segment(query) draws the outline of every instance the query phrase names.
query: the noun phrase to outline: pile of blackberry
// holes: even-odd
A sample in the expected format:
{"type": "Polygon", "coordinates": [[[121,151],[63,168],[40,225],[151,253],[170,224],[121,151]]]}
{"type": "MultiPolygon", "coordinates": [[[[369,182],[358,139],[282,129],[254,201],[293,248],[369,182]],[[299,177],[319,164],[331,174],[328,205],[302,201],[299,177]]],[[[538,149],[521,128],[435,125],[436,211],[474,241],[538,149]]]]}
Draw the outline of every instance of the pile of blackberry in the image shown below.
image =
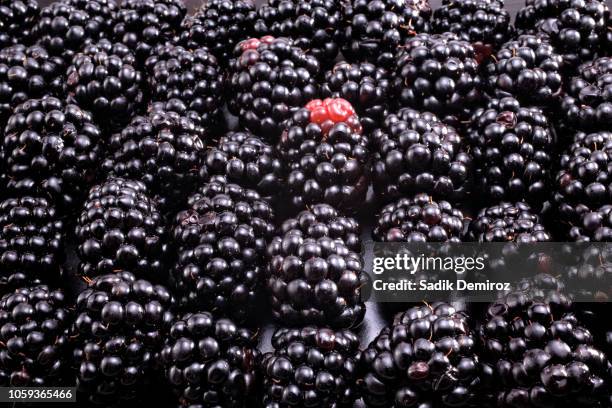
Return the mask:
{"type": "Polygon", "coordinates": [[[539,216],[524,202],[519,202],[513,203],[503,202],[494,206],[483,208],[478,214],[476,218],[471,221],[469,234],[470,240],[480,242],[515,242],[522,243],[545,242],[553,241],[551,235],[547,230],[539,216]]]}
{"type": "Polygon", "coordinates": [[[31,31],[36,22],[40,10],[37,0],[4,0],[0,2],[0,48],[4,48],[17,43],[24,44],[28,44],[32,40],[31,35],[31,31]]]}

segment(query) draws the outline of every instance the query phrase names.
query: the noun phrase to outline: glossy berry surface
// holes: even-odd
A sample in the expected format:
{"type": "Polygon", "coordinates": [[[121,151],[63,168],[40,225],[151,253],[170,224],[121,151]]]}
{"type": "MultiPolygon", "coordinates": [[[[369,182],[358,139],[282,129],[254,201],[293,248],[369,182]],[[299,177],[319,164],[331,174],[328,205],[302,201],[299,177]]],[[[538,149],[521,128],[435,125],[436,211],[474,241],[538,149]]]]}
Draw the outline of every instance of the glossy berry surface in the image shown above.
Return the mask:
{"type": "Polygon", "coordinates": [[[28,43],[32,40],[31,36],[31,32],[40,11],[37,0],[5,0],[0,2],[0,48],[4,48],[17,43],[28,43]]]}
{"type": "Polygon", "coordinates": [[[470,222],[470,239],[479,242],[514,242],[521,243],[544,242],[552,241],[552,237],[543,224],[538,214],[531,209],[529,205],[523,202],[511,203],[503,202],[499,204],[481,209],[477,216],[470,222]]]}

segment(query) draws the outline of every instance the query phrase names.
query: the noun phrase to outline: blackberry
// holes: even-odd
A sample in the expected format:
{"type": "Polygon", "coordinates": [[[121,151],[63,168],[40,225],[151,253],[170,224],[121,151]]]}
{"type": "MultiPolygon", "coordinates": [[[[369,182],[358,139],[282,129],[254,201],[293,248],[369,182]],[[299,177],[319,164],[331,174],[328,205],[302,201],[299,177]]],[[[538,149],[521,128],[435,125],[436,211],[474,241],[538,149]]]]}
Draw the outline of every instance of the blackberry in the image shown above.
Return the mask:
{"type": "Polygon", "coordinates": [[[79,400],[86,400],[95,405],[107,406],[135,398],[147,392],[147,386],[157,371],[156,355],[161,351],[173,320],[171,293],[164,287],[139,279],[129,272],[118,272],[113,274],[96,277],[79,295],[76,302],[75,319],[70,332],[73,351],[73,363],[77,372],[76,377],[76,386],[79,400]]]}
{"type": "Polygon", "coordinates": [[[308,407],[316,406],[325,407],[337,407],[352,406],[357,396],[356,382],[357,376],[357,360],[359,348],[359,338],[349,330],[335,330],[310,326],[299,329],[279,329],[274,334],[272,340],[274,351],[265,355],[262,362],[264,395],[263,406],[269,408],[285,406],[308,407]]]}
{"type": "Polygon", "coordinates": [[[86,279],[123,270],[129,270],[139,277],[145,277],[150,280],[162,281],[167,277],[163,265],[166,252],[166,234],[162,218],[156,207],[156,203],[149,197],[145,185],[137,181],[111,177],[103,183],[92,188],[84,205],[75,230],[75,234],[78,244],[78,253],[80,260],[79,271],[86,279]]]}
{"type": "Polygon", "coordinates": [[[468,119],[474,107],[479,105],[483,98],[484,85],[479,72],[479,65],[474,47],[468,42],[459,39],[455,34],[447,33],[439,35],[420,34],[408,39],[402,48],[398,58],[396,76],[394,87],[399,90],[399,100],[402,106],[406,106],[419,110],[431,111],[445,121],[462,121],[468,119]]]}
{"type": "Polygon", "coordinates": [[[290,38],[294,40],[294,44],[313,55],[324,66],[330,65],[337,57],[339,50],[340,30],[342,25],[341,4],[333,0],[269,0],[258,9],[257,19],[254,24],[255,35],[260,37],[267,35],[290,38]]]}
{"type": "Polygon", "coordinates": [[[31,39],[31,31],[37,20],[40,10],[37,0],[4,0],[0,2],[0,50],[14,44],[30,43],[31,39]]]}
{"type": "Polygon", "coordinates": [[[37,286],[20,288],[4,295],[0,300],[0,385],[4,387],[29,387],[72,386],[69,376],[70,371],[67,362],[69,354],[69,339],[67,331],[71,320],[71,315],[63,291],[41,285],[37,286]]]}
{"type": "Polygon", "coordinates": [[[277,140],[284,128],[283,123],[297,110],[316,97],[318,90],[316,79],[319,74],[320,67],[316,58],[305,53],[290,40],[282,38],[277,39],[267,36],[260,39],[249,39],[238,44],[235,51],[237,57],[230,62],[230,78],[231,96],[228,102],[229,110],[239,117],[240,124],[249,130],[273,142],[277,140]]]}
{"type": "Polygon", "coordinates": [[[560,98],[562,82],[562,57],[556,53],[554,48],[542,35],[521,35],[515,40],[505,43],[494,56],[490,58],[484,67],[486,82],[488,93],[497,98],[511,96],[517,99],[522,103],[546,107],[553,110],[560,98]]]}
{"type": "Polygon", "coordinates": [[[189,199],[189,208],[178,213],[175,218],[173,235],[178,257],[172,273],[172,280],[180,306],[188,310],[195,308],[212,311],[219,315],[230,316],[241,323],[254,316],[254,308],[260,298],[264,275],[264,255],[266,246],[274,234],[274,214],[272,208],[256,192],[228,182],[224,177],[215,176],[189,199]]]}
{"type": "Polygon", "coordinates": [[[565,72],[574,72],[581,63],[593,60],[598,56],[604,56],[611,44],[611,38],[608,32],[609,11],[606,2],[597,0],[526,0],[525,6],[518,11],[515,24],[520,33],[541,33],[547,36],[558,54],[562,54],[565,72]]]}
{"type": "Polygon", "coordinates": [[[365,306],[362,296],[362,287],[366,281],[366,277],[361,252],[360,227],[356,220],[342,216],[332,207],[326,204],[315,204],[282,224],[278,235],[270,242],[267,252],[269,258],[268,271],[268,290],[274,318],[285,325],[294,326],[313,324],[344,328],[354,327],[360,324],[365,315],[365,306]]]}
{"type": "Polygon", "coordinates": [[[282,163],[278,158],[274,148],[261,139],[248,132],[229,132],[223,136],[208,150],[205,161],[208,172],[212,175],[224,175],[228,181],[250,189],[256,190],[262,197],[273,197],[277,195],[282,185],[282,163]]]}
{"type": "Polygon", "coordinates": [[[580,217],[580,222],[576,225],[571,226],[568,235],[570,240],[578,242],[612,242],[612,205],[608,204],[592,210],[583,212],[580,217]]]}
{"type": "Polygon", "coordinates": [[[443,198],[453,202],[459,202],[465,199],[470,190],[472,167],[472,160],[461,138],[454,128],[441,122],[435,115],[427,112],[420,112],[405,107],[394,114],[388,115],[381,124],[371,135],[374,153],[373,158],[373,189],[381,199],[386,202],[417,193],[430,193],[436,198],[443,198]]]}
{"type": "Polygon", "coordinates": [[[524,202],[508,203],[510,202],[501,202],[499,204],[481,209],[475,219],[471,221],[469,236],[471,241],[482,242],[515,242],[522,243],[545,242],[553,241],[550,234],[542,223],[538,214],[533,212],[530,206],[524,202]]]}
{"type": "Polygon", "coordinates": [[[504,43],[512,38],[514,34],[514,30],[511,24],[511,16],[505,8],[503,0],[443,0],[441,7],[435,10],[432,21],[432,32],[437,33],[451,32],[458,35],[460,39],[473,43],[478,43],[496,49],[504,43]]]}
{"type": "Polygon", "coordinates": [[[103,37],[108,38],[112,35],[113,25],[116,20],[116,15],[120,7],[115,0],[62,0],[63,3],[73,7],[88,14],[90,18],[93,22],[87,23],[91,25],[94,23],[100,27],[103,37]]]}
{"type": "Polygon", "coordinates": [[[209,124],[203,121],[201,115],[197,112],[189,109],[187,105],[182,100],[175,98],[169,98],[171,99],[160,101],[153,101],[149,103],[147,110],[148,113],[159,112],[157,111],[165,112],[169,111],[178,113],[180,116],[188,118],[195,126],[197,134],[207,136],[210,130],[209,128],[209,124]]]}
{"type": "Polygon", "coordinates": [[[98,166],[101,160],[101,147],[102,135],[99,128],[93,123],[91,115],[74,104],[67,104],[54,97],[45,96],[39,99],[31,99],[16,107],[5,128],[2,146],[9,189],[31,194],[38,190],[51,195],[57,199],[62,211],[70,211],[74,209],[89,187],[94,182],[98,172],[98,166]]]}
{"type": "Polygon", "coordinates": [[[325,79],[321,86],[321,96],[328,98],[342,98],[348,101],[355,108],[364,131],[371,132],[379,123],[383,121],[388,112],[392,93],[391,84],[391,78],[389,72],[383,68],[367,62],[357,63],[350,63],[343,61],[338,63],[330,70],[325,73],[325,79]]]}
{"type": "Polygon", "coordinates": [[[568,126],[584,131],[610,130],[612,126],[612,58],[604,57],[585,64],[580,67],[578,76],[572,77],[566,87],[566,91],[561,102],[561,111],[565,116],[565,121],[568,126]]]}
{"type": "Polygon", "coordinates": [[[189,49],[204,47],[208,48],[216,57],[221,65],[225,66],[231,58],[235,46],[242,40],[252,37],[253,29],[257,16],[255,5],[251,0],[210,0],[205,3],[191,16],[187,16],[182,23],[180,38],[182,45],[189,49]]]}
{"type": "Polygon", "coordinates": [[[146,60],[145,64],[152,99],[165,101],[174,98],[182,100],[189,110],[197,112],[201,117],[202,123],[209,123],[208,127],[213,129],[222,121],[221,112],[223,101],[224,80],[216,58],[205,48],[199,48],[192,50],[170,44],[157,47],[151,56],[146,60]]]}
{"type": "Polygon", "coordinates": [[[76,54],[66,73],[69,99],[85,109],[90,110],[94,115],[98,123],[102,124],[111,131],[125,125],[140,107],[143,101],[142,74],[135,67],[135,57],[126,46],[120,43],[113,44],[106,40],[101,40],[98,44],[86,46],[82,52],[76,54]]]}
{"type": "Polygon", "coordinates": [[[343,6],[343,17],[345,25],[342,41],[342,54],[350,62],[366,61],[390,69],[395,66],[397,49],[402,46],[406,39],[418,33],[428,32],[430,28],[429,22],[431,18],[432,10],[427,0],[350,0],[343,6]]]}
{"type": "Polygon", "coordinates": [[[377,221],[372,233],[374,240],[378,242],[461,242],[464,227],[465,217],[461,210],[454,208],[448,201],[434,201],[431,196],[422,193],[416,195],[412,198],[401,198],[397,201],[383,207],[377,217],[377,221]]]}
{"type": "Polygon", "coordinates": [[[384,329],[361,354],[360,365],[362,376],[360,380],[363,399],[369,407],[403,407],[474,406],[479,384],[479,359],[477,353],[477,336],[472,329],[470,319],[465,313],[457,311],[450,305],[441,302],[439,304],[415,306],[396,317],[392,326],[384,329]]]}
{"type": "Polygon", "coordinates": [[[511,97],[491,100],[486,107],[475,111],[467,133],[476,170],[476,188],[484,193],[485,198],[493,202],[504,200],[520,200],[525,199],[537,208],[548,198],[551,182],[552,152],[555,145],[555,141],[550,122],[541,109],[520,104],[517,100],[511,97]]]}
{"type": "Polygon", "coordinates": [[[248,329],[238,326],[231,320],[223,318],[216,318],[208,312],[186,313],[173,322],[169,336],[160,355],[160,360],[164,365],[166,377],[176,394],[181,407],[197,407],[201,406],[230,407],[255,406],[255,397],[257,393],[258,381],[257,371],[260,361],[260,356],[257,346],[257,334],[248,329]]]}
{"type": "Polygon", "coordinates": [[[305,107],[295,112],[287,123],[277,147],[280,157],[287,165],[286,184],[292,205],[299,210],[306,206],[323,202],[343,211],[351,212],[356,210],[365,199],[368,187],[368,160],[367,139],[363,134],[361,126],[352,105],[345,100],[339,99],[312,100],[305,107]]]}

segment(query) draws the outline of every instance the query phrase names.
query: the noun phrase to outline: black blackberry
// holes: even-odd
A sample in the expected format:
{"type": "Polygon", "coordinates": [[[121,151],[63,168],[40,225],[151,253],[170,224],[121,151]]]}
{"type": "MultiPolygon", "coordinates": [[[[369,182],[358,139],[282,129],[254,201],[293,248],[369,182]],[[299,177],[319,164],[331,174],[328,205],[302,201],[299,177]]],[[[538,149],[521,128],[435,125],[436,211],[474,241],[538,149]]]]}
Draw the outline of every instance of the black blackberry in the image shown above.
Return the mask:
{"type": "Polygon", "coordinates": [[[294,40],[294,44],[311,54],[324,66],[332,64],[338,54],[340,46],[339,42],[342,25],[341,2],[333,0],[269,0],[258,9],[257,19],[254,24],[255,35],[259,37],[267,35],[290,38],[294,40]]]}
{"type": "Polygon", "coordinates": [[[463,235],[464,224],[466,219],[461,210],[454,208],[448,201],[436,201],[426,194],[418,194],[411,198],[401,198],[397,201],[383,207],[377,217],[377,221],[372,233],[374,240],[378,242],[460,242],[463,235]]]}
{"type": "Polygon", "coordinates": [[[84,205],[75,230],[80,261],[79,273],[88,278],[123,270],[129,270],[137,276],[160,282],[165,280],[167,276],[164,266],[166,251],[166,233],[162,218],[154,201],[149,197],[145,185],[137,181],[111,177],[103,183],[92,188],[84,205]]]}
{"type": "Polygon", "coordinates": [[[344,31],[342,41],[342,54],[350,62],[366,61],[390,69],[395,68],[397,51],[408,38],[418,33],[428,32],[430,28],[429,23],[432,11],[427,0],[349,0],[343,6],[344,31]]]}
{"type": "Polygon", "coordinates": [[[201,121],[208,124],[209,130],[217,127],[222,120],[221,113],[223,102],[224,80],[216,58],[205,48],[199,48],[192,50],[170,44],[166,44],[155,49],[153,53],[145,62],[145,67],[148,77],[149,88],[152,100],[160,100],[164,101],[175,98],[184,102],[188,110],[197,112],[201,117],[201,121]]]}
{"type": "Polygon", "coordinates": [[[260,363],[260,356],[257,346],[257,334],[247,329],[239,327],[229,319],[218,319],[208,312],[198,312],[184,314],[172,324],[170,334],[160,355],[160,361],[164,365],[166,377],[177,396],[180,407],[231,407],[256,406],[257,388],[259,384],[257,370],[260,363]]]}
{"type": "Polygon", "coordinates": [[[335,330],[310,326],[300,329],[280,329],[275,332],[272,339],[273,352],[264,355],[262,365],[264,394],[263,399],[263,406],[267,408],[288,407],[351,407],[357,396],[356,382],[357,376],[357,360],[359,348],[359,338],[349,330],[335,330]]]}
{"type": "Polygon", "coordinates": [[[579,75],[574,77],[567,83],[561,106],[561,110],[567,126],[584,131],[609,131],[612,127],[612,57],[604,57],[582,65],[579,70],[579,75]]]}
{"type": "Polygon", "coordinates": [[[476,189],[484,193],[484,198],[494,202],[502,200],[526,200],[535,207],[539,207],[548,198],[551,182],[552,155],[555,142],[551,124],[541,109],[520,104],[517,100],[511,97],[491,100],[486,107],[475,110],[468,132],[468,137],[475,163],[476,189]]]}
{"type": "Polygon", "coordinates": [[[510,202],[501,202],[499,204],[481,209],[476,218],[471,221],[469,236],[471,241],[482,242],[516,242],[521,243],[544,242],[553,241],[550,234],[542,223],[538,214],[533,212],[530,206],[524,202],[508,203],[510,202]]]}
{"type": "Polygon", "coordinates": [[[386,202],[418,193],[427,193],[441,199],[446,199],[452,202],[461,202],[469,193],[472,175],[472,160],[462,139],[454,128],[441,122],[435,115],[427,112],[420,112],[404,107],[395,114],[388,115],[371,136],[374,151],[373,160],[373,189],[381,199],[386,202]]]}
{"type": "Polygon", "coordinates": [[[580,242],[612,242],[612,205],[608,204],[590,211],[585,211],[580,217],[580,222],[576,225],[571,226],[568,235],[570,240],[580,242]]]}
{"type": "Polygon", "coordinates": [[[345,99],[337,99],[314,100],[308,103],[305,108],[297,110],[288,121],[277,147],[280,157],[287,165],[286,187],[293,207],[300,210],[309,205],[319,203],[327,203],[342,211],[351,212],[356,210],[365,200],[368,187],[368,140],[363,134],[358,118],[352,106],[345,99]]]}
{"type": "Polygon", "coordinates": [[[182,45],[189,49],[204,47],[208,48],[217,58],[221,65],[225,66],[230,60],[235,46],[241,41],[253,36],[253,29],[257,16],[256,8],[252,0],[210,0],[201,5],[199,9],[192,15],[186,17],[182,24],[180,38],[182,45]]]}
{"type": "Polygon", "coordinates": [[[561,68],[562,64],[562,57],[556,53],[553,46],[541,35],[521,35],[517,39],[504,44],[497,53],[492,56],[484,66],[486,81],[488,92],[494,97],[499,98],[511,96],[517,99],[522,103],[538,105],[553,110],[560,97],[562,82],[561,68]]]}
{"type": "Polygon", "coordinates": [[[148,113],[156,112],[158,111],[165,112],[169,111],[178,113],[181,117],[187,117],[195,125],[197,134],[207,136],[210,131],[209,124],[203,121],[201,115],[197,112],[189,109],[187,105],[182,100],[175,98],[169,98],[171,99],[160,101],[153,101],[149,103],[147,110],[148,113]]]}
{"type": "Polygon", "coordinates": [[[469,42],[461,40],[454,34],[449,33],[438,35],[420,34],[408,39],[402,48],[398,58],[396,76],[394,87],[399,90],[399,102],[404,106],[432,112],[445,121],[457,122],[469,119],[471,113],[483,100],[484,89],[483,82],[480,76],[478,57],[473,47],[469,42]]]}
{"type": "Polygon", "coordinates": [[[200,308],[231,317],[242,322],[254,316],[254,309],[260,297],[265,270],[265,249],[274,232],[274,214],[270,205],[259,196],[256,192],[228,182],[224,177],[215,176],[189,199],[189,208],[178,213],[175,218],[173,235],[178,257],[172,273],[172,281],[176,291],[179,305],[186,309],[200,308]]]}
{"type": "Polygon", "coordinates": [[[451,32],[458,35],[460,39],[473,43],[478,43],[496,49],[504,43],[512,38],[515,30],[511,24],[511,17],[509,13],[504,7],[504,0],[443,0],[441,7],[434,11],[432,22],[432,32],[437,33],[451,32]]]}
{"type": "Polygon", "coordinates": [[[116,15],[120,7],[118,4],[122,1],[121,0],[117,1],[113,0],[60,0],[65,4],[69,5],[88,14],[90,18],[93,22],[87,23],[90,25],[95,23],[100,27],[103,37],[108,38],[112,35],[113,26],[116,20],[116,15]]]}
{"type": "Polygon", "coordinates": [[[282,164],[272,146],[268,145],[265,141],[248,132],[232,131],[223,136],[208,150],[205,161],[208,172],[212,175],[224,175],[228,181],[250,189],[254,189],[263,197],[273,197],[279,194],[282,184],[282,164]]]}
{"type": "Polygon", "coordinates": [[[276,39],[267,36],[262,39],[249,39],[238,44],[235,51],[237,57],[230,62],[231,80],[230,78],[231,92],[228,105],[231,112],[238,116],[241,124],[249,130],[275,143],[283,130],[283,122],[297,110],[316,97],[318,90],[316,79],[319,74],[319,63],[315,57],[304,52],[290,40],[283,38],[276,39]]]}
{"type": "Polygon", "coordinates": [[[313,324],[344,328],[358,326],[364,318],[365,306],[362,296],[362,287],[366,281],[366,277],[361,252],[360,227],[355,219],[340,216],[334,208],[326,204],[315,204],[282,224],[278,235],[271,241],[267,251],[269,257],[268,272],[268,289],[274,318],[285,325],[294,326],[313,324]]]}
{"type": "Polygon", "coordinates": [[[71,315],[63,291],[42,286],[20,288],[5,294],[0,300],[0,385],[4,387],[29,387],[72,386],[68,362],[69,352],[69,339],[67,331],[71,321],[71,315]]]}
{"type": "Polygon", "coordinates": [[[0,3],[0,50],[14,44],[22,44],[31,42],[31,31],[37,20],[40,10],[37,0],[2,0],[0,3]]]}
{"type": "Polygon", "coordinates": [[[357,112],[361,125],[366,132],[372,131],[377,125],[383,121],[389,109],[392,90],[390,86],[390,74],[383,68],[367,62],[353,64],[343,61],[338,63],[330,70],[326,72],[324,81],[321,85],[321,96],[328,98],[342,98],[350,102],[357,112]]]}
{"type": "Polygon", "coordinates": [[[169,332],[173,319],[171,294],[165,287],[153,284],[146,280],[136,279],[134,275],[128,272],[118,272],[113,274],[100,276],[94,279],[78,297],[76,302],[75,319],[70,333],[73,350],[73,363],[77,372],[76,376],[77,398],[95,405],[109,406],[133,399],[149,391],[147,387],[156,373],[157,365],[156,356],[161,350],[169,332]]]}
{"type": "Polygon", "coordinates": [[[384,329],[361,354],[360,365],[363,377],[359,380],[363,398],[368,407],[435,407],[450,406],[455,407],[474,406],[479,384],[479,359],[477,353],[477,336],[472,329],[470,319],[465,313],[456,311],[451,305],[441,303],[437,304],[416,306],[397,316],[392,326],[384,329]]]}
{"type": "Polygon", "coordinates": [[[538,32],[546,35],[558,54],[562,55],[566,72],[574,72],[582,62],[591,61],[597,57],[605,55],[612,43],[612,38],[609,33],[609,11],[605,1],[595,0],[526,0],[525,6],[518,11],[515,24],[520,33],[534,33],[538,32]]]}
{"type": "Polygon", "coordinates": [[[136,62],[134,56],[126,46],[120,43],[112,43],[107,40],[102,40],[98,43],[86,46],[82,52],[76,54],[66,72],[69,99],[85,109],[91,111],[100,125],[111,131],[125,125],[141,106],[143,101],[142,74],[135,68],[136,62]]]}
{"type": "Polygon", "coordinates": [[[73,104],[67,104],[54,97],[46,96],[40,99],[31,99],[16,107],[5,128],[2,146],[9,189],[30,194],[39,190],[54,196],[63,210],[73,211],[90,186],[94,182],[98,174],[101,157],[101,143],[102,135],[99,129],[93,122],[90,114],[73,104]]]}

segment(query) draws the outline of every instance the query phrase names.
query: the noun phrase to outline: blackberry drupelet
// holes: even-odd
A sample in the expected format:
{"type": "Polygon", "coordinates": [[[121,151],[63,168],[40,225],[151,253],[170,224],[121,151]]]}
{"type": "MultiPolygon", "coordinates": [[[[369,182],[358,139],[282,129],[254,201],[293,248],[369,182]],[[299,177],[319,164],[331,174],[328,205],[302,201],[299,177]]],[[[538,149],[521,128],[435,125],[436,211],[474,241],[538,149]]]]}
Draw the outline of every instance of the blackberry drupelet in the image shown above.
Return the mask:
{"type": "Polygon", "coordinates": [[[188,209],[178,213],[175,218],[173,236],[177,252],[177,260],[172,273],[172,283],[175,289],[179,306],[187,310],[208,310],[218,315],[229,316],[242,323],[255,316],[254,312],[261,295],[265,270],[265,250],[274,233],[274,214],[271,206],[254,191],[229,182],[223,176],[214,176],[199,191],[190,197],[188,209]]]}
{"type": "Polygon", "coordinates": [[[511,96],[523,103],[536,105],[548,110],[554,111],[560,98],[562,83],[562,58],[548,42],[545,37],[538,35],[521,35],[515,40],[506,43],[498,50],[494,57],[490,58],[484,66],[484,74],[488,91],[493,97],[500,98],[511,96]]]}
{"type": "Polygon", "coordinates": [[[552,241],[552,237],[543,224],[538,214],[534,212],[527,203],[519,201],[515,203],[503,202],[493,206],[484,208],[480,210],[476,218],[471,221],[470,226],[469,235],[470,241],[483,242],[513,242],[522,243],[547,242],[552,241]]]}
{"type": "Polygon", "coordinates": [[[402,48],[398,58],[396,75],[394,87],[399,90],[399,101],[401,105],[415,109],[433,112],[446,122],[452,123],[460,122],[469,119],[471,112],[482,102],[484,95],[484,85],[480,75],[478,59],[482,56],[477,56],[474,48],[469,42],[461,40],[454,34],[449,33],[438,35],[420,34],[408,39],[402,48]]]}
{"type": "Polygon", "coordinates": [[[102,132],[92,121],[92,115],[75,105],[65,103],[55,97],[45,96],[40,99],[31,99],[18,106],[8,121],[4,131],[4,137],[1,147],[3,151],[6,173],[8,181],[8,189],[19,194],[48,194],[52,196],[62,212],[75,210],[81,198],[85,196],[87,190],[94,182],[97,176],[101,159],[102,132]]]}
{"type": "Polygon", "coordinates": [[[549,197],[553,159],[552,155],[555,144],[554,135],[549,121],[541,109],[520,104],[517,100],[511,97],[490,100],[487,107],[478,109],[473,115],[468,132],[468,137],[474,159],[476,183],[476,188],[484,193],[485,198],[493,203],[503,200],[514,201],[525,200],[536,208],[540,207],[549,197]]]}
{"type": "Polygon", "coordinates": [[[180,38],[181,44],[189,49],[204,47],[208,48],[217,58],[220,65],[226,66],[231,58],[234,48],[239,42],[253,36],[253,30],[257,15],[256,8],[252,0],[210,0],[200,6],[193,16],[187,15],[182,24],[180,38]]]}
{"type": "Polygon", "coordinates": [[[166,376],[177,396],[180,407],[239,407],[256,406],[257,388],[259,384],[257,371],[260,363],[260,354],[257,348],[257,333],[239,326],[229,319],[213,317],[209,312],[198,312],[196,313],[187,313],[174,321],[159,360],[164,366],[166,376]]]}
{"type": "Polygon", "coordinates": [[[144,185],[137,181],[111,177],[103,183],[92,188],[84,205],[75,230],[80,261],[79,273],[88,279],[101,275],[123,270],[131,271],[138,277],[144,277],[152,281],[163,282],[168,277],[164,268],[167,245],[167,238],[162,217],[158,211],[155,201],[150,198],[144,185]]]}
{"type": "Polygon", "coordinates": [[[321,96],[328,98],[342,98],[348,101],[355,108],[364,131],[369,132],[375,129],[377,125],[383,121],[388,112],[392,93],[390,85],[391,77],[388,71],[371,63],[365,62],[352,64],[341,60],[333,68],[325,73],[325,79],[321,86],[321,96]]]}
{"type": "Polygon", "coordinates": [[[408,38],[418,33],[428,32],[430,28],[429,23],[432,11],[427,0],[351,0],[346,2],[343,8],[344,31],[342,41],[342,54],[349,62],[370,62],[388,69],[394,68],[396,64],[396,55],[399,49],[408,38]]]}
{"type": "Polygon", "coordinates": [[[437,33],[451,32],[458,35],[460,39],[473,43],[478,43],[496,49],[514,36],[514,29],[511,23],[511,16],[504,7],[504,0],[443,0],[441,7],[434,11],[432,22],[432,32],[437,33]]]}
{"type": "Polygon", "coordinates": [[[582,65],[579,70],[579,75],[571,78],[567,84],[561,105],[561,111],[567,126],[583,131],[609,131],[612,127],[612,57],[604,57],[582,65]]]}
{"type": "Polygon", "coordinates": [[[300,210],[309,205],[320,203],[327,203],[342,211],[353,212],[365,201],[368,185],[368,140],[363,133],[357,116],[351,104],[340,98],[321,100],[312,100],[305,107],[295,112],[289,120],[277,146],[277,151],[287,168],[286,185],[292,206],[300,210]]]}
{"type": "Polygon", "coordinates": [[[149,391],[147,387],[157,373],[158,365],[156,356],[161,351],[173,320],[171,309],[173,301],[171,294],[164,286],[153,284],[146,280],[138,279],[129,272],[118,272],[113,274],[98,276],[79,295],[76,302],[75,319],[70,332],[71,345],[73,349],[73,364],[77,372],[76,376],[77,398],[95,405],[112,406],[134,399],[149,391]]]}
{"type": "Polygon", "coordinates": [[[71,321],[71,314],[63,291],[42,285],[31,287],[24,287],[5,294],[0,300],[0,387],[30,387],[73,386],[67,361],[69,356],[69,339],[67,331],[71,321]]]}
{"type": "Polygon", "coordinates": [[[397,315],[392,326],[384,329],[361,354],[360,367],[363,376],[360,380],[362,396],[368,407],[453,407],[474,406],[479,385],[479,358],[477,354],[477,335],[472,329],[469,317],[445,302],[431,305],[427,304],[413,307],[401,314],[397,315]]]}
{"type": "Polygon", "coordinates": [[[395,114],[388,115],[378,128],[371,135],[374,153],[373,158],[373,188],[380,199],[384,202],[420,193],[428,193],[436,198],[448,200],[455,203],[463,201],[469,193],[472,174],[472,158],[467,152],[467,148],[454,128],[441,122],[433,113],[415,111],[409,108],[403,108],[395,114]]]}
{"type": "Polygon", "coordinates": [[[378,216],[372,234],[375,242],[461,242],[466,218],[460,210],[455,208],[447,201],[434,201],[431,196],[422,193],[416,195],[412,198],[401,198],[397,201],[383,207],[378,216]]]}
{"type": "Polygon", "coordinates": [[[40,10],[37,0],[2,0],[0,3],[0,50],[14,44],[29,44],[32,40],[31,35],[31,31],[37,20],[40,10]]]}
{"type": "Polygon", "coordinates": [[[249,130],[272,142],[276,142],[284,128],[283,123],[297,110],[316,97],[318,90],[316,78],[319,74],[320,67],[316,57],[305,53],[290,40],[283,38],[275,39],[267,35],[261,39],[251,39],[243,41],[236,46],[235,55],[238,55],[230,63],[230,97],[228,103],[229,110],[239,117],[240,124],[249,130]]]}
{"type": "Polygon", "coordinates": [[[221,175],[226,177],[229,182],[238,184],[243,187],[255,190],[263,197],[273,197],[277,196],[282,186],[282,163],[278,158],[274,148],[258,137],[248,132],[231,131],[220,138],[208,151],[206,157],[206,166],[210,175],[221,175]]]}
{"type": "Polygon", "coordinates": [[[264,355],[262,365],[264,394],[263,399],[263,406],[267,408],[286,407],[351,407],[357,396],[357,360],[359,349],[359,339],[354,333],[348,330],[335,331],[331,329],[309,326],[299,329],[280,329],[275,332],[272,339],[273,352],[264,355]]]}
{"type": "Polygon", "coordinates": [[[590,211],[585,211],[580,217],[580,222],[576,225],[571,226],[568,234],[570,241],[583,242],[612,242],[612,205],[607,204],[590,211]]]}
{"type": "Polygon", "coordinates": [[[104,39],[98,43],[86,46],[83,51],[75,55],[66,73],[69,100],[73,101],[81,107],[92,112],[97,122],[106,129],[113,131],[127,124],[132,116],[140,109],[143,102],[143,80],[141,72],[135,68],[136,62],[134,56],[126,46],[120,43],[112,43],[104,39]]]}
{"type": "Polygon", "coordinates": [[[295,45],[301,48],[314,56],[322,66],[332,65],[338,54],[342,23],[341,3],[334,0],[269,0],[257,11],[257,19],[254,24],[255,36],[271,35],[275,37],[284,37],[293,39],[295,45]]]}
{"type": "Polygon", "coordinates": [[[278,235],[271,241],[267,251],[269,258],[268,271],[268,290],[274,318],[288,326],[313,325],[326,325],[338,328],[350,328],[360,324],[365,314],[365,305],[362,296],[362,288],[367,279],[361,254],[360,226],[355,219],[340,216],[334,208],[326,204],[315,204],[282,224],[278,235]]]}

